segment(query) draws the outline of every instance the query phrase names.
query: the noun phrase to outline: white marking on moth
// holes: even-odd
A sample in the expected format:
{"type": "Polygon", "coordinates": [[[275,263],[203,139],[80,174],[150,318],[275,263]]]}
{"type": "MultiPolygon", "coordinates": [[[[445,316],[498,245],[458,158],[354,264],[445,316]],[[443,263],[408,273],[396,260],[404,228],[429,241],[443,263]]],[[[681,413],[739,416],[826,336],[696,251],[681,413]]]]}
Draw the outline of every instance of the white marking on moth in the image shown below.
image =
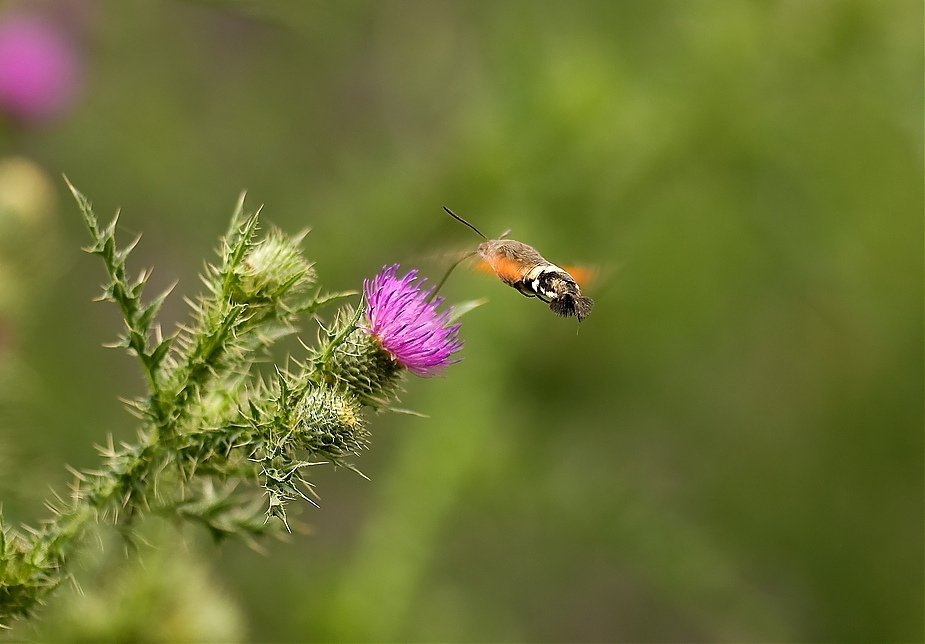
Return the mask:
{"type": "Polygon", "coordinates": [[[546,272],[561,272],[563,269],[551,264],[547,264],[543,265],[539,265],[535,266],[528,271],[525,276],[525,281],[532,281],[536,280],[546,272]]]}

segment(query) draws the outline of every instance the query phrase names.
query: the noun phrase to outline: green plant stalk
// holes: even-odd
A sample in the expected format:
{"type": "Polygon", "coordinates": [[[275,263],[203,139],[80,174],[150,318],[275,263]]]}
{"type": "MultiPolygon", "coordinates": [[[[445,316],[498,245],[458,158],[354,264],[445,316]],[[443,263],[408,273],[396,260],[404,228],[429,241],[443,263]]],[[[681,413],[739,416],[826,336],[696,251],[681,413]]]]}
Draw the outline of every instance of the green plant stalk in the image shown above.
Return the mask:
{"type": "Polygon", "coordinates": [[[251,540],[287,524],[286,503],[298,498],[311,500],[312,486],[301,474],[308,466],[324,462],[353,468],[348,459],[365,448],[368,436],[362,416],[363,406],[380,406],[394,395],[401,372],[356,325],[363,309],[343,308],[330,328],[323,327],[319,345],[296,371],[277,369],[277,377],[264,382],[253,368],[269,344],[294,331],[297,317],[352,293],[323,294],[314,284],[314,272],[292,240],[275,231],[257,240],[258,214],[245,215],[241,196],[220,250],[218,266],[208,265],[203,278],[207,292],[192,303],[194,321],[174,335],[162,339],[154,320],[169,291],[145,303],[141,296],[150,272],[130,280],[125,262],[138,239],[120,251],[115,240],[117,217],[107,226],[100,226],[88,200],[68,182],[93,242],[87,250],[103,259],[108,278],[102,298],[117,303],[126,329],[115,346],[125,348],[139,359],[148,389],[147,395],[127,403],[140,420],[139,440],[135,445],[101,448],[102,466],[96,471],[76,472],[71,498],[48,504],[54,515],[38,529],[15,530],[0,519],[0,626],[30,614],[68,575],[69,558],[86,531],[101,518],[121,527],[130,540],[133,520],[144,513],[156,512],[204,525],[217,539],[233,536],[251,540]]]}

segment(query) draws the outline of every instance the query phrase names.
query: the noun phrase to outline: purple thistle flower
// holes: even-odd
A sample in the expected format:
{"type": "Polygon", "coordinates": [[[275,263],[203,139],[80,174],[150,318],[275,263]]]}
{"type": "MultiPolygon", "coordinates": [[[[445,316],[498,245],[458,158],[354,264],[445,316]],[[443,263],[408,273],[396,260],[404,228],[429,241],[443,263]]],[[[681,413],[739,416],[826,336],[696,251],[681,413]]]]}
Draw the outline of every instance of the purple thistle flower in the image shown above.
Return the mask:
{"type": "Polygon", "coordinates": [[[376,338],[384,349],[390,353],[398,363],[416,375],[423,377],[438,375],[442,368],[459,360],[450,357],[462,348],[462,341],[457,338],[459,324],[447,325],[449,310],[438,314],[435,310],[444,298],[427,299],[434,290],[420,291],[423,281],[415,285],[417,270],[411,270],[402,278],[397,278],[398,264],[384,267],[373,280],[364,280],[364,291],[367,303],[366,315],[369,325],[366,331],[376,338]]]}

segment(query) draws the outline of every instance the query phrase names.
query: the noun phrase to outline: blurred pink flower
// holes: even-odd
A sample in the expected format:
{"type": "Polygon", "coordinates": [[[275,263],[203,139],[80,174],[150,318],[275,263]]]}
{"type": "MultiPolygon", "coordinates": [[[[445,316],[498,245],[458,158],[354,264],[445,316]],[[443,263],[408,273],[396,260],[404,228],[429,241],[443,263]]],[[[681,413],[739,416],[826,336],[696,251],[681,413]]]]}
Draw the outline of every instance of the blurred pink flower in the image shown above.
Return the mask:
{"type": "Polygon", "coordinates": [[[79,70],[78,58],[66,35],[53,25],[37,17],[17,15],[0,19],[0,109],[15,118],[28,121],[46,120],[60,115],[71,103],[74,98],[79,70]]]}

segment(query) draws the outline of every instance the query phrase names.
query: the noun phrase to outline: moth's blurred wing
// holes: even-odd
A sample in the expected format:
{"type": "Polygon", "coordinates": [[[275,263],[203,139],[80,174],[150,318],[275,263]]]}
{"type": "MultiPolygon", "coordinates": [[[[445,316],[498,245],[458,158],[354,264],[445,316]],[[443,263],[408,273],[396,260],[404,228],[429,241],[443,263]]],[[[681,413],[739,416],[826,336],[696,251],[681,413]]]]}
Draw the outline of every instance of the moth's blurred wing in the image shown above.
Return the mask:
{"type": "Polygon", "coordinates": [[[597,282],[600,276],[600,271],[597,267],[583,266],[562,266],[563,270],[570,274],[575,281],[580,287],[585,288],[591,286],[597,282]]]}
{"type": "Polygon", "coordinates": [[[522,277],[522,273],[520,265],[516,261],[502,257],[495,257],[490,264],[488,261],[482,260],[476,263],[475,268],[478,271],[490,274],[495,274],[498,278],[507,283],[512,284],[519,281],[522,277]]]}

